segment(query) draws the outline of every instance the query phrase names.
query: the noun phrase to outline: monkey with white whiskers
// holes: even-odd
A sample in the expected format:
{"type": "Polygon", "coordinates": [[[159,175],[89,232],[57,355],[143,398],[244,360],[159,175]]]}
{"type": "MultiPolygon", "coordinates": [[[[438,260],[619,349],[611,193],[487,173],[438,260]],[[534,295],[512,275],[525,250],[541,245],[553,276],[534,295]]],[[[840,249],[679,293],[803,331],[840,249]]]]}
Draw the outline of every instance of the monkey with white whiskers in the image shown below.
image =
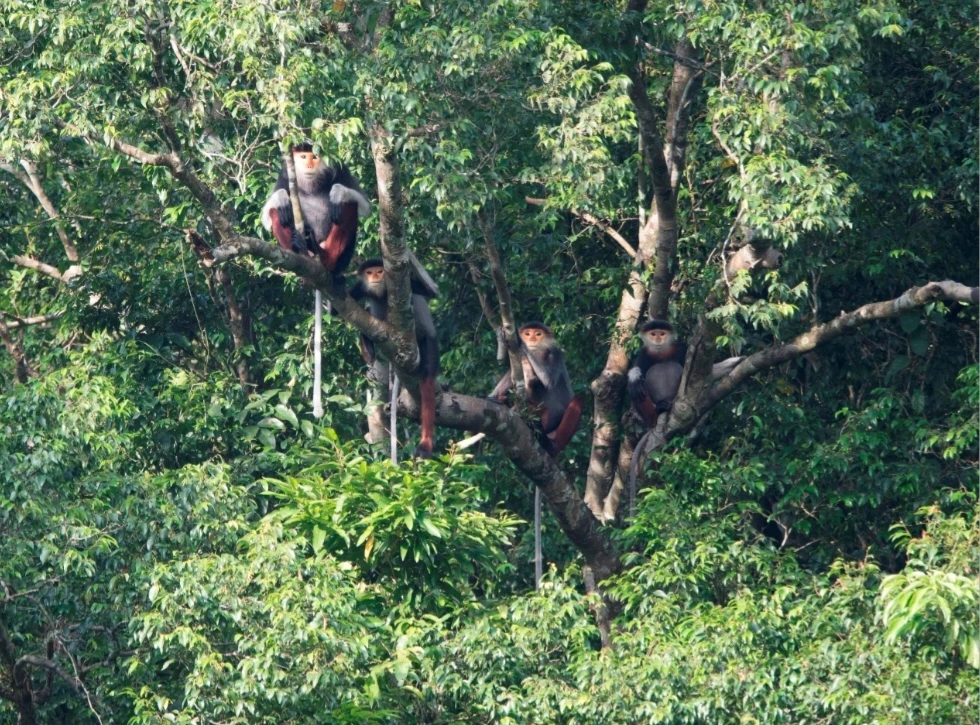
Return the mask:
{"type": "MultiPolygon", "coordinates": [[[[638,468],[647,455],[646,447],[651,440],[659,415],[670,410],[676,398],[683,375],[687,346],[679,340],[672,324],[666,321],[653,319],[647,322],[641,327],[639,332],[643,345],[635,357],[628,374],[628,389],[635,410],[650,430],[637,442],[630,468],[630,492],[631,510],[635,499],[638,468]]],[[[741,361],[743,357],[732,357],[713,365],[711,375],[712,380],[728,375],[741,361]]]]}
{"type": "Polygon", "coordinates": [[[358,218],[370,214],[372,207],[347,167],[324,164],[308,142],[292,147],[299,201],[306,229],[306,240],[297,236],[289,193],[288,176],[284,165],[275,186],[263,208],[261,218],[263,226],[273,233],[281,249],[303,254],[310,252],[319,257],[326,270],[332,274],[335,285],[340,285],[344,271],[351,261],[354,251],[358,218]]]}
{"type": "MultiPolygon", "coordinates": [[[[435,296],[434,291],[412,276],[412,303],[416,338],[419,350],[420,404],[421,441],[415,452],[416,457],[431,458],[433,450],[435,419],[435,379],[439,370],[439,353],[437,336],[432,316],[426,300],[435,296]]],[[[357,280],[350,294],[356,300],[366,299],[371,313],[377,319],[386,320],[388,312],[388,297],[383,260],[375,258],[364,261],[359,267],[357,280]]],[[[361,334],[361,353],[368,365],[374,364],[375,354],[373,341],[361,334]]]]}
{"type": "MultiPolygon", "coordinates": [[[[550,329],[541,323],[533,322],[522,326],[519,331],[522,350],[521,358],[527,399],[540,415],[540,423],[543,434],[542,446],[553,457],[557,457],[567,445],[575,431],[581,417],[583,404],[580,396],[573,396],[569,375],[564,360],[563,353],[550,329]]],[[[507,372],[498,383],[489,397],[496,402],[506,403],[507,394],[513,384],[511,373],[507,372]]]]}
{"type": "MultiPolygon", "coordinates": [[[[679,389],[683,373],[687,348],[686,344],[678,340],[673,324],[666,321],[653,319],[644,324],[638,332],[644,344],[635,357],[628,375],[628,389],[636,411],[649,428],[654,426],[660,413],[670,410],[679,389]]],[[[712,381],[722,377],[736,367],[743,357],[738,356],[729,358],[713,365],[711,375],[712,381]]]]}
{"type": "Polygon", "coordinates": [[[650,320],[642,326],[639,333],[643,343],[628,374],[628,389],[636,411],[649,427],[655,426],[659,414],[670,409],[680,385],[686,353],[686,345],[678,340],[672,324],[661,320],[650,320]]]}

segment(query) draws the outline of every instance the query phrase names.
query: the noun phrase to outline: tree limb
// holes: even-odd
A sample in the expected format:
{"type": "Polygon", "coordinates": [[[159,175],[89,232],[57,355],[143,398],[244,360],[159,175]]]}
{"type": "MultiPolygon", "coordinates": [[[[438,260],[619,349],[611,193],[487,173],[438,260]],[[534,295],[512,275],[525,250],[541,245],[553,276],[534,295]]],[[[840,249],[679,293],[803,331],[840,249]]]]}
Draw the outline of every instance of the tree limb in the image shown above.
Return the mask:
{"type": "Polygon", "coordinates": [[[6,323],[9,330],[36,325],[42,325],[55,320],[63,316],[65,311],[63,310],[57,312],[38,316],[23,318],[15,318],[6,323]]]}
{"type": "MultiPolygon", "coordinates": [[[[612,542],[602,530],[598,522],[584,503],[576,488],[565,476],[554,460],[538,445],[534,434],[517,413],[504,406],[479,398],[444,391],[437,404],[437,424],[441,427],[480,432],[498,443],[506,456],[542,491],[562,530],[569,539],[583,554],[587,563],[594,571],[597,581],[602,581],[619,570],[620,562],[612,542]]],[[[399,410],[416,419],[419,415],[418,404],[404,392],[398,400],[399,410]]]]}
{"type": "MultiPolygon", "coordinates": [[[[581,219],[589,224],[596,226],[604,232],[620,245],[627,254],[632,258],[636,256],[636,249],[615,229],[609,224],[589,213],[574,208],[569,210],[571,214],[581,219]]],[[[545,199],[527,196],[525,200],[527,203],[538,206],[542,206],[546,203],[545,199]]]]}
{"type": "MultiPolygon", "coordinates": [[[[823,324],[817,325],[788,342],[771,347],[747,357],[728,374],[709,388],[696,404],[697,418],[729,395],[736,387],[753,375],[798,357],[838,338],[858,327],[876,321],[895,318],[937,300],[975,304],[980,300],[980,287],[970,287],[951,280],[930,282],[920,287],[913,287],[895,299],[867,304],[851,312],[843,312],[835,319],[823,324]]],[[[672,421],[670,433],[681,432],[675,429],[672,421]]]]}
{"type": "Polygon", "coordinates": [[[484,210],[480,215],[480,224],[492,278],[497,295],[502,329],[509,359],[512,383],[517,386],[523,383],[523,375],[518,327],[513,312],[513,303],[500,255],[494,237],[493,226],[484,210]]]}
{"type": "Polygon", "coordinates": [[[66,281],[65,276],[58,268],[40,261],[33,258],[22,255],[13,255],[9,259],[19,266],[33,270],[50,277],[62,283],[66,281]]]}

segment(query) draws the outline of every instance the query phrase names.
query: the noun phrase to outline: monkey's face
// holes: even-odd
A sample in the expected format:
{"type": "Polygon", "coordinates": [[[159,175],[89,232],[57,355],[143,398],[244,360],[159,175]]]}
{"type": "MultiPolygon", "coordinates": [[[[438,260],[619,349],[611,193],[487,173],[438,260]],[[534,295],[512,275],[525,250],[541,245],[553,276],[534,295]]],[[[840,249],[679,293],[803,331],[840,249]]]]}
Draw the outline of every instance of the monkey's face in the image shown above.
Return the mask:
{"type": "Polygon", "coordinates": [[[544,330],[540,328],[526,328],[519,333],[522,341],[526,347],[533,350],[542,347],[547,347],[553,344],[553,338],[544,330]]]}
{"type": "Polygon", "coordinates": [[[308,180],[315,178],[321,170],[322,164],[320,157],[316,154],[312,152],[302,151],[298,151],[293,153],[294,164],[298,175],[308,180]]]}
{"type": "Polygon", "coordinates": [[[363,282],[370,293],[378,297],[384,290],[384,268],[380,266],[374,266],[363,269],[361,273],[363,282]]]}
{"type": "Polygon", "coordinates": [[[674,346],[676,342],[676,335],[674,331],[663,329],[652,329],[642,333],[643,342],[648,351],[654,354],[663,354],[669,352],[674,346]]]}

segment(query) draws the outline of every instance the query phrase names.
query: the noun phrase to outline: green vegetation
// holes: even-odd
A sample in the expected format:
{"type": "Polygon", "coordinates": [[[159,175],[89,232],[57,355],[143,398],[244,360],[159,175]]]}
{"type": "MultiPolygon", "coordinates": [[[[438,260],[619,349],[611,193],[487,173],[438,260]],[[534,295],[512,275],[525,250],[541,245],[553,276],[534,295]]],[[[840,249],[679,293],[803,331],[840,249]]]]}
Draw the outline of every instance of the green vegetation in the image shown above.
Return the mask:
{"type": "MultiPolygon", "coordinates": [[[[977,477],[980,392],[976,300],[945,289],[899,306],[893,300],[932,281],[978,285],[977,8],[949,0],[590,2],[356,2],[309,0],[0,0],[0,723],[418,723],[910,724],[978,722],[980,662],[980,528],[977,477]],[[432,306],[442,353],[440,383],[455,407],[440,410],[435,460],[389,462],[385,445],[364,442],[379,387],[367,378],[349,313],[324,318],[322,419],[311,414],[313,291],[279,259],[247,252],[215,265],[215,250],[264,233],[258,219],[287,143],[310,137],[327,160],[348,164],[377,206],[359,227],[359,256],[412,248],[442,290],[432,306]],[[502,286],[491,273],[498,252],[518,323],[538,318],[554,329],[587,412],[556,470],[515,417],[500,423],[482,402],[506,367],[496,356],[502,286]],[[637,345],[616,335],[645,315],[668,316],[694,348],[684,389],[629,515],[616,460],[642,433],[623,398],[626,361],[637,345]],[[703,365],[733,355],[760,356],[726,394],[710,399],[703,365]],[[532,520],[535,485],[545,492],[545,578],[535,592],[532,520]],[[726,272],[725,257],[754,245],[783,255],[778,265],[726,272]],[[831,326],[868,303],[882,303],[838,334],[831,326]],[[614,432],[611,454],[594,431],[594,417],[614,432]],[[456,446],[477,430],[488,435],[478,446],[456,446]]],[[[401,458],[418,442],[409,393],[401,400],[401,458]]],[[[411,388],[411,361],[395,364],[411,388]]]]}

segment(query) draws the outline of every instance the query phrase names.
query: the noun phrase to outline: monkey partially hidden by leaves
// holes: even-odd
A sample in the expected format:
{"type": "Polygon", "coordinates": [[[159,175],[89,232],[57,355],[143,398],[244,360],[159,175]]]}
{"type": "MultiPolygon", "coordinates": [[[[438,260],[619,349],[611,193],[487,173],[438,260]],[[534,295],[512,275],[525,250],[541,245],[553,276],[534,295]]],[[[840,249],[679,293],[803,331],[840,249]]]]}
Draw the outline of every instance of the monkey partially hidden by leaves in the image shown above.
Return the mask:
{"type": "MultiPolygon", "coordinates": [[[[563,353],[550,329],[541,323],[532,322],[524,325],[519,329],[521,344],[522,366],[528,402],[538,414],[542,433],[541,444],[552,457],[557,457],[567,445],[575,431],[581,417],[583,405],[581,397],[573,395],[569,376],[564,360],[563,353]]],[[[500,380],[489,397],[493,401],[506,404],[508,392],[514,384],[509,370],[500,380]]]]}

